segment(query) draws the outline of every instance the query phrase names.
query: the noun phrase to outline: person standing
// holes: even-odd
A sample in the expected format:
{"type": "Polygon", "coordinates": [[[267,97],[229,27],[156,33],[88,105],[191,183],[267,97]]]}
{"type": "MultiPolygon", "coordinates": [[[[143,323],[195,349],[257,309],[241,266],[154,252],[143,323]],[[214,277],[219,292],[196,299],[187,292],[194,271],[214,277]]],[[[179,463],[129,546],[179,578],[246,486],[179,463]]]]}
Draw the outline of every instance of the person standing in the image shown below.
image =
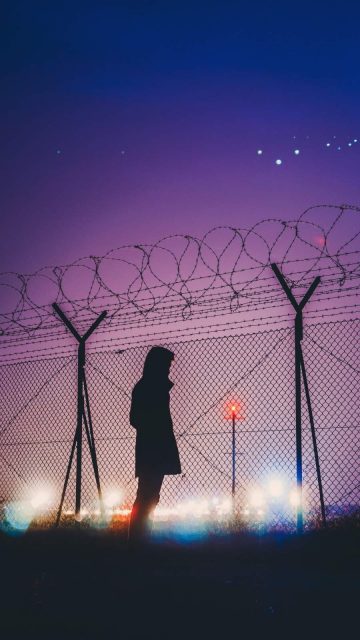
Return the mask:
{"type": "Polygon", "coordinates": [[[129,543],[139,542],[146,538],[149,516],[159,502],[162,483],[165,475],[175,475],[181,473],[181,465],[170,412],[170,391],[174,384],[169,379],[169,374],[174,355],[170,350],[159,346],[151,347],[146,357],[142,377],[133,388],[130,415],[130,423],[136,430],[135,465],[135,475],[138,479],[137,495],[130,516],[128,536],[129,543]]]}

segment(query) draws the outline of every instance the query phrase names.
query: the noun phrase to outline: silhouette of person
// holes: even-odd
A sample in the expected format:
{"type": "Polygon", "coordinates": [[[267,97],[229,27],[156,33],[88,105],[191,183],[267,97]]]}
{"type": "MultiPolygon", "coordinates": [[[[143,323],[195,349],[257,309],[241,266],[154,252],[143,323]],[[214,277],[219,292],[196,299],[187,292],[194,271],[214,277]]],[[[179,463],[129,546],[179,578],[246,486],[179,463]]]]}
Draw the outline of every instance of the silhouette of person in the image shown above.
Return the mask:
{"type": "Polygon", "coordinates": [[[145,360],[142,378],[138,381],[133,390],[130,414],[130,423],[136,430],[135,467],[135,475],[138,479],[138,486],[136,498],[132,508],[129,525],[128,539],[130,544],[142,541],[146,538],[149,516],[159,502],[162,483],[165,475],[181,474],[181,466],[170,411],[170,391],[174,384],[169,379],[170,368],[174,355],[171,351],[163,347],[155,346],[150,349],[145,360]]]}

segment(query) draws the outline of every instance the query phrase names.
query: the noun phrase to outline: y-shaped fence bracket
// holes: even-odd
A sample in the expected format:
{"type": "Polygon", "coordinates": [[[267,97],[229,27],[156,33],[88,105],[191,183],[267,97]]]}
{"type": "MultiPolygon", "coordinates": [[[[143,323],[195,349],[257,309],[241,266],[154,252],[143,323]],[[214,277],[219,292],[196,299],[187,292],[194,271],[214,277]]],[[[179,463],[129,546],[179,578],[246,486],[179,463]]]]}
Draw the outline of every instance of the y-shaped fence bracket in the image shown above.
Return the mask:
{"type": "Polygon", "coordinates": [[[90,452],[94,474],[96,482],[101,512],[104,513],[96,451],[88,391],[85,373],[85,346],[87,340],[106,316],[106,311],[102,312],[83,336],[80,336],[68,318],[55,302],[52,306],[59,317],[78,342],[77,400],[77,421],[75,434],[71,450],[68,464],[60,503],[55,526],[59,525],[74,454],[76,447],[76,489],[75,512],[75,519],[80,522],[81,500],[82,454],[82,445],[83,425],[84,427],[86,436],[90,452]]]}
{"type": "Polygon", "coordinates": [[[310,422],[316,467],[319,490],[321,509],[323,524],[326,525],[326,518],[321,476],[317,446],[315,429],[308,385],[301,343],[303,336],[303,320],[302,311],[320,282],[320,276],[316,277],[310,286],[300,303],[297,302],[283,275],[274,262],[271,267],[296,312],[295,323],[295,392],[296,426],[296,468],[297,490],[297,529],[298,533],[302,533],[303,529],[303,497],[302,493],[303,477],[302,450],[302,427],[301,404],[301,375],[303,380],[310,422]]]}

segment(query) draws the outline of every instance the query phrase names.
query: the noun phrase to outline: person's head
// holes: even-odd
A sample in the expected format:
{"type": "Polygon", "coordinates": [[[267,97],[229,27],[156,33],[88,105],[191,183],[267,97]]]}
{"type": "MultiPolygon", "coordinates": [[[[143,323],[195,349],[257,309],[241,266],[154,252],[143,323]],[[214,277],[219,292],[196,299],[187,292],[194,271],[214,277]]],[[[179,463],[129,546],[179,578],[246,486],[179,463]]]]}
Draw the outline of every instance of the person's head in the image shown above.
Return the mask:
{"type": "Polygon", "coordinates": [[[156,346],[151,348],[147,355],[145,359],[143,374],[144,377],[151,377],[155,380],[159,378],[163,378],[168,376],[169,374],[171,363],[174,358],[174,353],[167,349],[159,346],[156,346]]]}

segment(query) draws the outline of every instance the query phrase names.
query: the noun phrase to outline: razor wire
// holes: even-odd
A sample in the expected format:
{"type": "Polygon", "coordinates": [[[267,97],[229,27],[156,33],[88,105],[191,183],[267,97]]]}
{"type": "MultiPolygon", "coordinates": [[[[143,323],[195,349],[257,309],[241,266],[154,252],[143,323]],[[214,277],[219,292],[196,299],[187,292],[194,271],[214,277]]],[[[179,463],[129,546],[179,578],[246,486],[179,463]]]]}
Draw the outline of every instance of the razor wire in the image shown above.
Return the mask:
{"type": "MultiPolygon", "coordinates": [[[[161,320],[173,323],[214,316],[219,310],[229,313],[251,310],[258,311],[271,303],[276,304],[283,299],[269,272],[270,263],[276,261],[292,288],[304,287],[314,272],[322,276],[326,287],[324,292],[331,300],[353,280],[352,294],[358,290],[359,268],[359,207],[348,205],[318,205],[305,210],[296,220],[264,219],[247,229],[225,226],[215,227],[199,238],[188,235],[169,235],[152,244],[127,245],[113,249],[101,256],[87,256],[64,266],[45,267],[31,274],[8,272],[0,274],[0,287],[11,308],[1,311],[0,336],[14,341],[38,337],[51,330],[58,336],[59,328],[51,306],[53,302],[63,305],[70,319],[82,324],[91,322],[104,307],[108,313],[106,328],[134,327],[153,320],[154,325],[161,320]],[[349,233],[347,225],[349,219],[353,230],[349,233]]],[[[49,332],[45,339],[51,339],[55,336],[49,332]]]]}

